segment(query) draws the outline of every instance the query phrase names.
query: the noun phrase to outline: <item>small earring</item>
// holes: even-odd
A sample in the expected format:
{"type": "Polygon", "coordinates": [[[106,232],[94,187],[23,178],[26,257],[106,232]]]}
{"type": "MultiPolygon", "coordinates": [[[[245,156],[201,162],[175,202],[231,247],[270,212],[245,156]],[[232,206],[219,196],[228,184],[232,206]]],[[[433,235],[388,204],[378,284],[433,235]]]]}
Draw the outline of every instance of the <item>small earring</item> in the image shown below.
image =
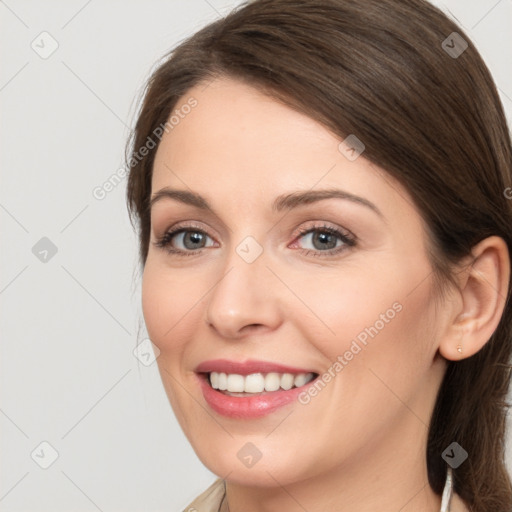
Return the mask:
{"type": "Polygon", "coordinates": [[[462,346],[460,345],[457,346],[457,351],[460,353],[462,353],[462,346]]]}

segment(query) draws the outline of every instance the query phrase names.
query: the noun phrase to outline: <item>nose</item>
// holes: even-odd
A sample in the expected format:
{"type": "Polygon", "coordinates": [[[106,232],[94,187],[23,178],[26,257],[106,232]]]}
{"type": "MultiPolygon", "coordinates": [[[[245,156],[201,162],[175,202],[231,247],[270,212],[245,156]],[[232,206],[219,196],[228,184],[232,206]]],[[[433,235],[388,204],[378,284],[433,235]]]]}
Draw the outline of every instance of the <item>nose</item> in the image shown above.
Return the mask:
{"type": "Polygon", "coordinates": [[[282,290],[276,277],[267,267],[265,254],[260,255],[256,261],[247,264],[234,250],[224,267],[223,271],[208,297],[206,312],[206,322],[220,337],[232,339],[239,339],[250,333],[271,331],[279,326],[282,321],[282,302],[281,298],[282,290]]]}

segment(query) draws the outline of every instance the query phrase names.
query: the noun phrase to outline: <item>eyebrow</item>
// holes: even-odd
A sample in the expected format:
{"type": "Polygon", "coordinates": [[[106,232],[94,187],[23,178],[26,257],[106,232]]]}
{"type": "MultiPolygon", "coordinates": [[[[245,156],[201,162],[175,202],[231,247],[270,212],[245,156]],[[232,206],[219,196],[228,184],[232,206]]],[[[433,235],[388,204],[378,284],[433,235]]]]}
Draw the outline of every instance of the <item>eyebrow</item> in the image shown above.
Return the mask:
{"type": "MultiPolygon", "coordinates": [[[[301,191],[280,195],[272,202],[272,210],[275,212],[280,212],[284,210],[290,210],[305,205],[328,199],[344,199],[369,208],[384,220],[384,216],[377,206],[368,200],[359,196],[353,194],[339,189],[326,189],[324,190],[317,190],[301,191]]],[[[202,210],[209,210],[215,214],[211,206],[205,198],[198,194],[190,191],[173,189],[164,187],[152,195],[149,205],[150,209],[159,201],[165,198],[175,200],[185,204],[193,206],[202,210]]]]}

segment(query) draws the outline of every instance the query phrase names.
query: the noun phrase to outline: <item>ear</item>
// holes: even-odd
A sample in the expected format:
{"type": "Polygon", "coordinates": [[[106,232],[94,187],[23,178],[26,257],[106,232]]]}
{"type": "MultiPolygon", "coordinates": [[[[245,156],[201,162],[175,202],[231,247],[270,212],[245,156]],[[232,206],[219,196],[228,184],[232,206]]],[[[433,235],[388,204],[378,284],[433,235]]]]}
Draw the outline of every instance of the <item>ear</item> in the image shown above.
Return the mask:
{"type": "Polygon", "coordinates": [[[459,274],[460,299],[452,303],[457,305],[453,311],[452,320],[440,342],[439,350],[442,356],[449,360],[458,360],[470,357],[475,354],[487,343],[499,324],[505,306],[508,292],[510,275],[510,258],[507,246],[504,240],[497,236],[492,236],[483,240],[473,247],[468,265],[459,274]]]}

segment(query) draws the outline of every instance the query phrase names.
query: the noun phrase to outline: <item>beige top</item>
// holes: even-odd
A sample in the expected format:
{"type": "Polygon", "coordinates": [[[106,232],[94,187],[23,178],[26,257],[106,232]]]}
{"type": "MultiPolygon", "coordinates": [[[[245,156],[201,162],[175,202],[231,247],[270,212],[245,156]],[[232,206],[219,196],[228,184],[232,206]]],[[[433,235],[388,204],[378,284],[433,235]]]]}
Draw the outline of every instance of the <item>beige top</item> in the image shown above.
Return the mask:
{"type": "MultiPolygon", "coordinates": [[[[227,502],[225,499],[225,481],[219,478],[190,504],[183,512],[229,512],[227,502]]],[[[467,512],[468,510],[464,503],[458,495],[454,493],[451,502],[449,505],[448,512],[467,512]]]]}
{"type": "Polygon", "coordinates": [[[219,478],[190,504],[183,512],[228,512],[227,502],[225,499],[225,481],[219,478]]]}

